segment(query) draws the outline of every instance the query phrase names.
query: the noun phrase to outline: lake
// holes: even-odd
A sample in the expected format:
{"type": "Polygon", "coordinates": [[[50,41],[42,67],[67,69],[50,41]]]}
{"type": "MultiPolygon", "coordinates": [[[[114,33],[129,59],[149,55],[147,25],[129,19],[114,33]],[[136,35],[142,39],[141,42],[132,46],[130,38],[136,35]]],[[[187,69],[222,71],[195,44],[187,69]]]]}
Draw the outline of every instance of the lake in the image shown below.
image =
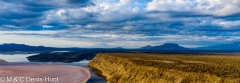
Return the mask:
{"type": "Polygon", "coordinates": [[[91,75],[91,77],[88,81],[87,83],[106,83],[105,79],[101,77],[96,76],[93,71],[89,68],[88,69],[87,65],[89,62],[89,60],[84,60],[77,62],[70,63],[56,62],[29,62],[26,57],[38,54],[39,53],[35,53],[31,54],[0,54],[0,59],[2,59],[8,62],[20,63],[31,64],[51,64],[64,65],[79,66],[86,68],[90,71],[91,75]]]}

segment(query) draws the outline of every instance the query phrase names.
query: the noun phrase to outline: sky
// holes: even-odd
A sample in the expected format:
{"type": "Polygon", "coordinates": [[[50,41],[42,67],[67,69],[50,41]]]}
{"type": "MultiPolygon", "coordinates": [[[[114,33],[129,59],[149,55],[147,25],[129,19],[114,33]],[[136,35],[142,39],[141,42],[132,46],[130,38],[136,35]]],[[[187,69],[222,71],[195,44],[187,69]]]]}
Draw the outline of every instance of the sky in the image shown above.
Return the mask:
{"type": "Polygon", "coordinates": [[[113,47],[136,48],[142,47],[148,45],[156,46],[157,45],[161,45],[165,43],[176,43],[182,46],[193,48],[228,43],[239,42],[240,38],[240,0],[0,0],[0,44],[7,43],[15,43],[39,46],[40,45],[56,47],[92,47],[99,48],[97,47],[109,48],[113,47]]]}

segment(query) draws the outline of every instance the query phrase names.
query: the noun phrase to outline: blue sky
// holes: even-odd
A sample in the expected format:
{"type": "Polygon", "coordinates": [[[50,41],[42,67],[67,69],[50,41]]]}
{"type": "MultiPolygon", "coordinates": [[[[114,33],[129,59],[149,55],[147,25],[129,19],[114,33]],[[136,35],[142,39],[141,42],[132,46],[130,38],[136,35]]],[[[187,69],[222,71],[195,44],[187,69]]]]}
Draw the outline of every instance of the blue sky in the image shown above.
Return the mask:
{"type": "Polygon", "coordinates": [[[0,0],[0,43],[18,43],[32,45],[39,45],[59,47],[115,47],[136,48],[148,45],[160,45],[164,43],[176,43],[186,47],[197,47],[227,43],[238,42],[240,39],[240,0],[36,0],[0,0]]]}

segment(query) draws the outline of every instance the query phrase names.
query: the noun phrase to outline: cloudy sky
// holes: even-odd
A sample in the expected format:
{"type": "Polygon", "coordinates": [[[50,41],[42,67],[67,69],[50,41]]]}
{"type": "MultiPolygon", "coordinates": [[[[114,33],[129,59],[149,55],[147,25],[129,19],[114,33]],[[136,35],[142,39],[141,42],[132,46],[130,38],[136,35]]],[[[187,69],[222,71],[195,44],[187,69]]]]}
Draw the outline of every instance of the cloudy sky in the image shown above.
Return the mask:
{"type": "Polygon", "coordinates": [[[150,45],[160,45],[164,43],[176,43],[186,47],[197,47],[227,43],[238,42],[240,39],[240,0],[0,0],[0,44],[5,43],[16,43],[32,45],[39,45],[61,47],[116,47],[135,48],[150,45]]]}

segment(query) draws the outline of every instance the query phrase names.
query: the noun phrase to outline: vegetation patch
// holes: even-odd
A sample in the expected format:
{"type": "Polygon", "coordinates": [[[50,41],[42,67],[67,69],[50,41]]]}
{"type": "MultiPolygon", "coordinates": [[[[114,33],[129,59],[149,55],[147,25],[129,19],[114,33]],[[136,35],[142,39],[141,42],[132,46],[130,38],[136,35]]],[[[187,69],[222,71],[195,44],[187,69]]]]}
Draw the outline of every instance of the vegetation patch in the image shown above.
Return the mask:
{"type": "Polygon", "coordinates": [[[160,62],[167,63],[176,63],[174,61],[162,60],[147,60],[150,61],[160,62]]]}
{"type": "Polygon", "coordinates": [[[207,64],[206,62],[196,61],[184,61],[182,62],[189,63],[196,63],[207,64]]]}
{"type": "Polygon", "coordinates": [[[85,59],[89,60],[90,59],[96,55],[95,53],[91,53],[75,52],[48,52],[44,53],[40,53],[40,54],[27,57],[27,59],[31,62],[61,62],[68,63],[77,62],[85,59]]]}
{"type": "Polygon", "coordinates": [[[95,73],[100,76],[105,77],[108,83],[240,83],[240,55],[209,55],[211,54],[205,55],[183,54],[161,54],[139,53],[100,53],[90,61],[88,65],[95,73]]]}

